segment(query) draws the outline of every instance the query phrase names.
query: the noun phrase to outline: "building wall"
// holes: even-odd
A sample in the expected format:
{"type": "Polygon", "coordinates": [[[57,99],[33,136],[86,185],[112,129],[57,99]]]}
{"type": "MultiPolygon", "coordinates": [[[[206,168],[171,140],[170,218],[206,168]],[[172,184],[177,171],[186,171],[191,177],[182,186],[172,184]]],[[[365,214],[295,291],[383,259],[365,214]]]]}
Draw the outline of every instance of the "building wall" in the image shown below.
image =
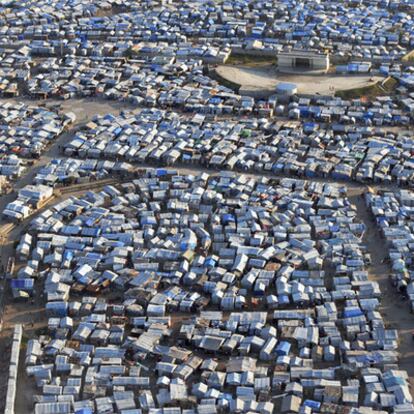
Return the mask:
{"type": "Polygon", "coordinates": [[[278,55],[278,66],[286,68],[293,68],[297,67],[296,64],[296,58],[307,58],[310,60],[310,64],[309,68],[317,70],[329,70],[329,56],[311,56],[307,57],[293,54],[291,55],[278,55]]]}
{"type": "Polygon", "coordinates": [[[295,61],[294,57],[292,56],[279,56],[278,59],[278,65],[284,67],[294,67],[295,61]]]}
{"type": "Polygon", "coordinates": [[[311,59],[312,63],[312,67],[315,69],[323,69],[325,70],[329,69],[329,57],[327,56],[322,56],[320,57],[312,57],[311,59]]]}

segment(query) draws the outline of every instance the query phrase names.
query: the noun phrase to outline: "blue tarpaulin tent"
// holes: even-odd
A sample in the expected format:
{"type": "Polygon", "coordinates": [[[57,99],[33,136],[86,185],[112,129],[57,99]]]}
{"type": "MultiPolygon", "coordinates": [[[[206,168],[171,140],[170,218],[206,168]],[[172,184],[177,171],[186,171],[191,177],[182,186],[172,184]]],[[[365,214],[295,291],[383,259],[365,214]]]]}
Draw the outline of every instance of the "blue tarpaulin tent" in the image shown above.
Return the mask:
{"type": "Polygon", "coordinates": [[[28,290],[32,290],[34,286],[34,279],[26,278],[24,279],[15,279],[11,280],[11,288],[16,289],[28,290]]]}
{"type": "Polygon", "coordinates": [[[285,341],[281,341],[277,346],[276,348],[276,352],[277,356],[283,356],[288,355],[291,347],[291,345],[289,342],[285,341]]]}

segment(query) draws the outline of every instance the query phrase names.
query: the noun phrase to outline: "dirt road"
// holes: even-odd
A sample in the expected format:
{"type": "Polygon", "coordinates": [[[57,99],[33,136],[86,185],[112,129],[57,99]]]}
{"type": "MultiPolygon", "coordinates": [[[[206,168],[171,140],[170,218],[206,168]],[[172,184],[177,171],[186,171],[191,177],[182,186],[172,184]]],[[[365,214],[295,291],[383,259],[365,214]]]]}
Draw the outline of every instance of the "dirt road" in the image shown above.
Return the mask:
{"type": "Polygon", "coordinates": [[[414,388],[414,345],[412,337],[412,333],[414,330],[414,317],[410,312],[408,303],[397,291],[391,284],[389,280],[389,276],[391,272],[391,268],[389,264],[383,262],[388,253],[385,239],[380,234],[374,220],[374,217],[368,209],[362,196],[364,190],[355,188],[349,191],[349,197],[351,202],[356,206],[359,220],[365,223],[367,229],[364,237],[364,241],[371,255],[372,262],[368,269],[369,278],[378,282],[382,293],[380,310],[385,322],[389,328],[393,328],[398,330],[399,336],[400,368],[408,372],[413,394],[414,388]]]}

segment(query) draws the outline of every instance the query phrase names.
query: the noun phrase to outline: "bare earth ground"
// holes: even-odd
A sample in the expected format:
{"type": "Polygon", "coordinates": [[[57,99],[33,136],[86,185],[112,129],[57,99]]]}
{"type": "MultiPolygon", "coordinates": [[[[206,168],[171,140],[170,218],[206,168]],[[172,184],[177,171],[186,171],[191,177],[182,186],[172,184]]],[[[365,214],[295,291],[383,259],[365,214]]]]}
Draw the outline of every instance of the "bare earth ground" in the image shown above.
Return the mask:
{"type": "Polygon", "coordinates": [[[225,79],[241,85],[241,90],[254,92],[257,91],[268,91],[273,93],[278,84],[284,82],[293,83],[297,85],[299,94],[309,94],[332,95],[337,91],[346,90],[368,86],[385,79],[379,76],[359,75],[338,75],[334,74],[318,75],[305,75],[278,73],[276,67],[272,65],[257,67],[249,67],[225,65],[219,65],[216,69],[217,73],[225,79]]]}

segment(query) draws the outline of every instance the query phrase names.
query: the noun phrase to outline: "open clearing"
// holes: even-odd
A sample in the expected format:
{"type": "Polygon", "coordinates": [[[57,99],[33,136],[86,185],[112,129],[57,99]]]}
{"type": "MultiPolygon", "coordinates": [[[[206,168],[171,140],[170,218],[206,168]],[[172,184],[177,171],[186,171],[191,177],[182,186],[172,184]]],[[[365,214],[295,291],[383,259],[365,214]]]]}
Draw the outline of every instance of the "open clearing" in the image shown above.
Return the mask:
{"type": "Polygon", "coordinates": [[[225,79],[240,85],[240,93],[248,95],[250,92],[254,94],[261,93],[264,95],[272,94],[279,83],[286,82],[297,84],[299,94],[308,94],[333,95],[338,91],[363,88],[372,85],[385,79],[379,76],[361,75],[338,75],[334,74],[320,75],[305,75],[278,73],[276,68],[272,65],[257,67],[251,67],[224,65],[219,65],[216,70],[219,75],[225,79]]]}

